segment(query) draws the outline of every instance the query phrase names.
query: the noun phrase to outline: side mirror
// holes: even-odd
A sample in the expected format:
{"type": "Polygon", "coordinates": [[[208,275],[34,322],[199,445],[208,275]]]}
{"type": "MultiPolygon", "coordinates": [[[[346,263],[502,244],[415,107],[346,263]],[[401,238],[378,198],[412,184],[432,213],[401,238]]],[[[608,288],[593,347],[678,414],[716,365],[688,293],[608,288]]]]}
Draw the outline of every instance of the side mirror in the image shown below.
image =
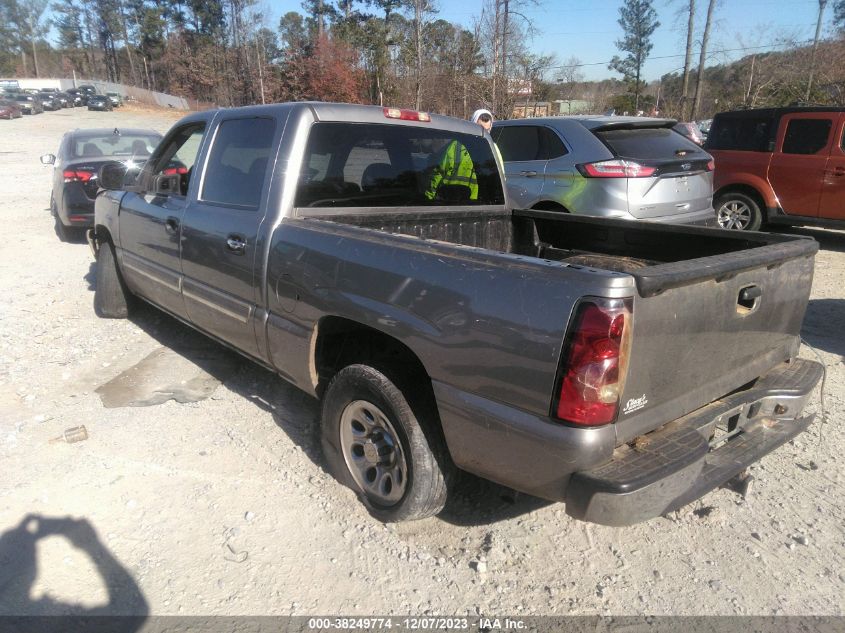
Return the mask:
{"type": "Polygon", "coordinates": [[[56,156],[52,154],[45,154],[47,155],[42,155],[40,158],[41,163],[45,165],[51,165],[55,164],[56,156]]]}
{"type": "Polygon", "coordinates": [[[121,163],[113,162],[115,163],[108,163],[99,169],[99,187],[108,190],[123,190],[124,186],[124,181],[127,171],[127,166],[121,163]]]}
{"type": "Polygon", "coordinates": [[[158,195],[162,195],[181,194],[181,189],[180,185],[181,181],[181,176],[178,174],[162,174],[155,176],[154,183],[153,192],[158,195]]]}

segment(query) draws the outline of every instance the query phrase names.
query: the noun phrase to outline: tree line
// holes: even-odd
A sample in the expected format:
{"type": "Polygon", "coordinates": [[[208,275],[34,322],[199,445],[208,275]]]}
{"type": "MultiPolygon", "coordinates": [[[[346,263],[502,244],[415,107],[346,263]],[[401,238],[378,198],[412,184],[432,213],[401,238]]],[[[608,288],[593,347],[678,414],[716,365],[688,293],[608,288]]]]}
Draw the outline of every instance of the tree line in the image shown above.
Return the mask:
{"type": "Polygon", "coordinates": [[[507,112],[533,81],[539,81],[552,58],[535,55],[528,48],[530,26],[522,16],[521,7],[537,0],[485,0],[480,14],[470,28],[441,19],[432,0],[304,0],[301,12],[289,12],[273,24],[255,0],[54,0],[0,0],[0,72],[3,76],[82,77],[121,82],[224,106],[306,99],[399,105],[464,117],[482,104],[497,112],[507,112]],[[52,28],[56,41],[47,40],[52,28]]]}
{"type": "MultiPolygon", "coordinates": [[[[642,70],[652,50],[652,37],[660,26],[652,0],[625,0],[618,11],[622,37],[614,43],[619,52],[607,66],[622,78],[584,83],[581,60],[573,56],[564,61],[531,51],[532,26],[525,15],[542,0],[482,0],[479,14],[468,28],[441,18],[433,0],[303,0],[301,11],[286,13],[277,22],[264,13],[257,0],[51,0],[0,0],[0,76],[80,77],[121,82],[221,106],[305,100],[337,101],[404,106],[466,118],[480,104],[502,117],[510,117],[516,104],[559,99],[589,101],[592,111],[647,112],[658,107],[663,114],[684,119],[703,118],[724,107],[755,107],[803,101],[841,104],[845,85],[843,38],[824,40],[819,37],[828,0],[818,0],[818,25],[813,43],[785,43],[785,53],[753,53],[731,64],[712,64],[709,36],[721,0],[674,0],[687,27],[683,73],[670,73],[653,82],[644,81],[642,70]]],[[[845,33],[845,0],[831,0],[833,26],[845,33]]],[[[749,50],[763,49],[747,41],[749,50]]]]}

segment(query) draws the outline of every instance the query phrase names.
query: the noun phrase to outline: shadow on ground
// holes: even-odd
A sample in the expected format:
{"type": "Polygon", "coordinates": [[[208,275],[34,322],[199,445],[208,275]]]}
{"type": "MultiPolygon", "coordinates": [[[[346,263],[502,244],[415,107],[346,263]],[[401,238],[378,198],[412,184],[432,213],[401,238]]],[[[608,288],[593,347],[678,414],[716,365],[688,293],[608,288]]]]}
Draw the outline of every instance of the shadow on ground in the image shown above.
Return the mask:
{"type": "MultiPolygon", "coordinates": [[[[275,422],[305,454],[311,461],[325,472],[329,471],[320,446],[319,433],[319,403],[313,398],[284,381],[275,374],[244,358],[173,318],[140,301],[131,318],[132,322],[165,347],[199,366],[234,392],[271,414],[275,422]]],[[[550,502],[513,492],[509,489],[465,473],[460,473],[454,491],[440,518],[452,524],[466,526],[491,523],[525,514],[544,506],[550,502]]]]}
{"type": "Polygon", "coordinates": [[[801,331],[802,338],[809,344],[818,349],[845,357],[845,336],[842,329],[845,324],[845,299],[810,299],[801,331]]]}
{"type": "MultiPolygon", "coordinates": [[[[148,603],[132,576],[103,544],[93,527],[86,519],[60,518],[31,514],[23,517],[19,524],[0,535],[0,611],[6,624],[10,624],[11,616],[109,616],[124,615],[138,616],[120,620],[121,631],[136,631],[140,629],[149,611],[148,603]],[[47,595],[34,599],[30,597],[34,585],[39,577],[39,572],[36,546],[39,540],[56,536],[64,537],[73,546],[87,555],[99,574],[108,593],[108,603],[89,608],[73,603],[61,602],[47,595]]],[[[30,628],[18,630],[44,630],[36,621],[23,621],[30,628]]],[[[56,624],[73,631],[73,624],[67,621],[52,621],[56,624]]]]}

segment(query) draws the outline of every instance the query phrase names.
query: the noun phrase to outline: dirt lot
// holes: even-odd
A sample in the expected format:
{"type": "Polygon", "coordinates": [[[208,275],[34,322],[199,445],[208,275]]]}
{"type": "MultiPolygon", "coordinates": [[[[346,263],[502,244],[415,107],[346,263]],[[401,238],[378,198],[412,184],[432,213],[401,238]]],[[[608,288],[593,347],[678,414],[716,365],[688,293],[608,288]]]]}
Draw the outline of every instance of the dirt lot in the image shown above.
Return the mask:
{"type": "MultiPolygon", "coordinates": [[[[143,309],[129,321],[98,320],[92,310],[94,263],[87,245],[59,243],[48,210],[51,170],[39,164],[38,155],[56,151],[61,134],[72,127],[143,126],[166,131],[174,113],[142,112],[90,113],[79,109],[2,122],[0,213],[7,233],[0,258],[0,613],[301,614],[840,614],[845,613],[845,500],[843,415],[845,411],[845,232],[807,231],[823,243],[803,335],[827,364],[827,426],[818,425],[753,468],[754,484],[748,499],[722,488],[676,514],[623,530],[571,521],[559,505],[548,504],[469,478],[441,517],[406,525],[382,525],[371,519],[353,497],[326,474],[312,431],[317,404],[264,370],[235,358],[152,308],[143,309]],[[149,400],[174,391],[184,401],[203,393],[210,396],[193,402],[168,401],[150,406],[119,406],[141,395],[126,392],[130,382],[144,382],[149,400]],[[90,438],[77,444],[48,443],[66,429],[85,424],[90,438]]],[[[818,394],[810,407],[820,411],[818,394]]]]}

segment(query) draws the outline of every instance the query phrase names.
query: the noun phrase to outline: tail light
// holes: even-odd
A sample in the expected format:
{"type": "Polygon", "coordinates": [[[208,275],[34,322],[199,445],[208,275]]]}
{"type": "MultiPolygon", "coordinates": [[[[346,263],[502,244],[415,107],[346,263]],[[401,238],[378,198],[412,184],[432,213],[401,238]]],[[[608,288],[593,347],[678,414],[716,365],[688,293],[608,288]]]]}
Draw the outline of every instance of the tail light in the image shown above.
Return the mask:
{"type": "Polygon", "coordinates": [[[165,175],[184,175],[188,173],[188,169],[185,167],[172,167],[164,169],[162,173],[165,175]]]}
{"type": "Polygon", "coordinates": [[[584,177],[597,178],[636,178],[652,176],[657,170],[656,168],[639,164],[633,161],[618,159],[580,164],[576,167],[584,177]]]}
{"type": "Polygon", "coordinates": [[[87,183],[94,176],[93,172],[82,170],[64,170],[63,173],[64,183],[73,182],[80,182],[87,183]]]}
{"type": "Polygon", "coordinates": [[[714,171],[715,169],[715,163],[714,159],[712,159],[708,161],[706,168],[707,171],[714,171]]]}
{"type": "Polygon", "coordinates": [[[406,109],[392,108],[384,107],[383,112],[385,117],[402,120],[426,122],[430,122],[431,118],[430,114],[406,109]]]}
{"type": "Polygon", "coordinates": [[[560,384],[555,410],[556,417],[563,421],[582,426],[595,426],[609,423],[615,420],[627,370],[632,322],[632,305],[629,300],[590,298],[580,303],[568,335],[561,368],[560,384]]]}

